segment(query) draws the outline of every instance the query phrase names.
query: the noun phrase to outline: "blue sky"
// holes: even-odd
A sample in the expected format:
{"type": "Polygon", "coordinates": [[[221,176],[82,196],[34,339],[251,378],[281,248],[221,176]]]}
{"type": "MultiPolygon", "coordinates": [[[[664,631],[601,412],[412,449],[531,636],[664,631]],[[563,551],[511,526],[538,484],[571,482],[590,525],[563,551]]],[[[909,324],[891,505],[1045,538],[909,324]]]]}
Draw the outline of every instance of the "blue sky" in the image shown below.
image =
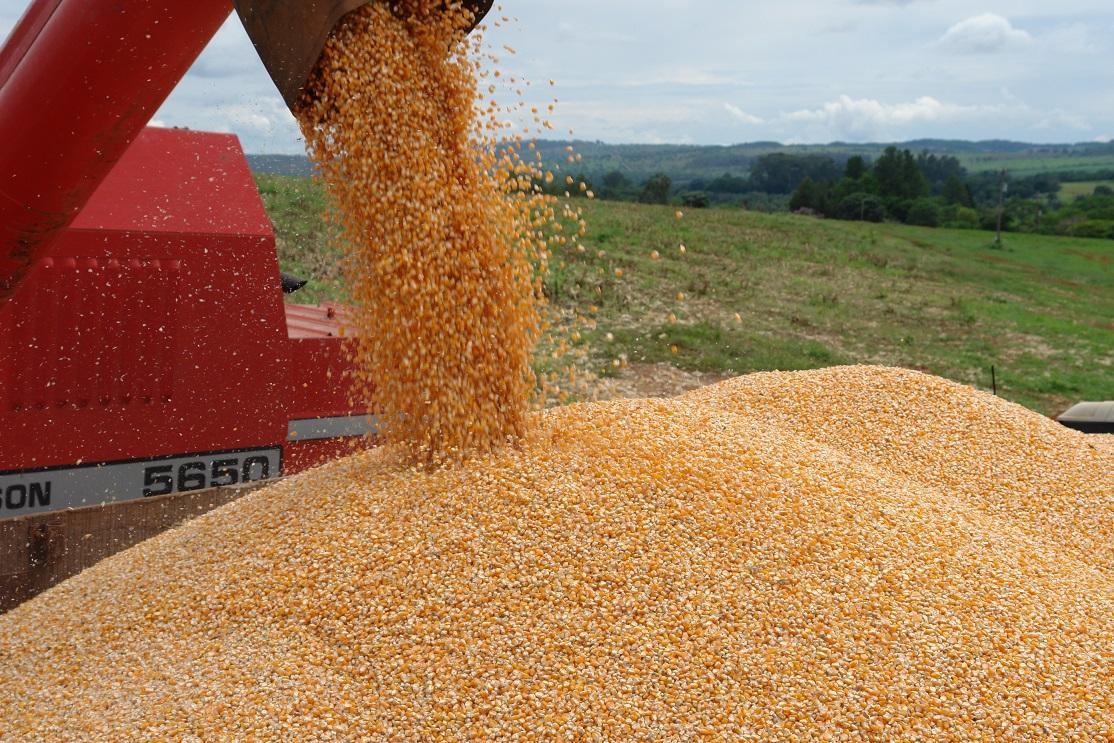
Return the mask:
{"type": "MultiPolygon", "coordinates": [[[[543,104],[556,95],[558,135],[573,129],[577,138],[613,142],[733,143],[760,140],[803,142],[902,140],[921,137],[1014,139],[1041,142],[1107,141],[1114,136],[1114,4],[1108,0],[989,0],[975,7],[965,0],[699,0],[524,0],[504,5],[504,13],[516,20],[489,30],[486,41],[496,50],[508,44],[519,52],[502,58],[503,69],[542,84],[555,78],[557,86],[535,85],[526,90],[530,104],[543,104]]],[[[157,115],[158,123],[237,133],[249,152],[302,152],[297,130],[234,17],[227,23],[157,115]]],[[[6,32],[23,11],[24,0],[0,0],[0,31],[6,32]]]]}

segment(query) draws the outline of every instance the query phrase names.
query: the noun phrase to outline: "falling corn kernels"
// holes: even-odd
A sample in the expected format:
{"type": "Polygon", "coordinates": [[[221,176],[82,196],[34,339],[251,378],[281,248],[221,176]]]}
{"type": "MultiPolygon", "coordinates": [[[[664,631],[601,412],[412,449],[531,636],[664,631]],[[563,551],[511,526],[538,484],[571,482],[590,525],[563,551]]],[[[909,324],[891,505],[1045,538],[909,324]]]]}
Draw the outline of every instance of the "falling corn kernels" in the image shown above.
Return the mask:
{"type": "MultiPolygon", "coordinates": [[[[541,332],[537,276],[545,274],[548,255],[535,238],[543,230],[561,231],[552,201],[531,185],[554,177],[535,162],[519,159],[520,143],[504,140],[501,110],[491,102],[486,118],[475,119],[473,104],[480,75],[478,43],[463,36],[470,23],[471,11],[431,0],[405,0],[394,15],[386,4],[369,3],[346,15],[328,41],[297,115],[311,156],[330,195],[352,303],[354,332],[349,348],[354,359],[359,402],[369,403],[379,417],[381,439],[424,459],[457,458],[496,447],[525,433],[535,381],[531,366],[533,347],[541,332]]],[[[549,238],[558,247],[569,241],[562,235],[549,238]]]]}

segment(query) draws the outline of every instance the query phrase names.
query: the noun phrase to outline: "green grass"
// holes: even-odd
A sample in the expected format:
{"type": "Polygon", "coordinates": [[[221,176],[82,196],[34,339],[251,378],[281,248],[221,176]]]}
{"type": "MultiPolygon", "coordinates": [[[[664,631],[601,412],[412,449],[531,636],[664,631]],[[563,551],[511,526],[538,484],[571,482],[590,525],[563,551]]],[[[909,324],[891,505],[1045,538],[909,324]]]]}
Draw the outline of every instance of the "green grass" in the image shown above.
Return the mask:
{"type": "Polygon", "coordinates": [[[292,301],[303,303],[316,303],[327,300],[344,300],[340,269],[340,256],[330,246],[331,228],[322,218],[326,208],[326,200],[322,189],[307,178],[271,175],[256,175],[256,181],[266,209],[275,227],[277,251],[282,271],[310,280],[306,287],[292,297],[292,301]]]}
{"type": "MultiPolygon", "coordinates": [[[[768,369],[805,369],[847,363],[887,364],[923,370],[986,389],[990,387],[990,366],[997,366],[1000,395],[1050,415],[1081,399],[1105,399],[1114,396],[1114,241],[1006,234],[1004,248],[994,248],[991,233],[826,221],[786,214],[762,214],[733,209],[691,210],[678,222],[671,208],[618,203],[583,202],[589,223],[588,252],[556,255],[546,285],[553,303],[564,308],[597,306],[598,329],[585,335],[600,367],[624,352],[632,362],[669,362],[688,370],[739,373],[768,369]],[[681,241],[689,247],[686,258],[677,253],[681,241]],[[661,260],[650,260],[652,250],[660,251],[661,260]]],[[[264,195],[283,244],[283,269],[336,266],[336,256],[322,249],[324,232],[316,216],[325,203],[306,181],[261,179],[261,184],[278,191],[264,195]]],[[[344,297],[332,273],[314,285],[319,297],[344,297]]]]}
{"type": "Polygon", "coordinates": [[[1085,172],[1114,169],[1114,155],[1099,154],[1089,155],[1066,154],[1038,157],[1025,153],[1019,155],[1007,154],[994,154],[960,155],[959,159],[965,168],[974,173],[1007,169],[1013,177],[1025,177],[1044,173],[1085,172]]]}
{"type": "Polygon", "coordinates": [[[1093,194],[1095,188],[1099,186],[1105,186],[1110,188],[1114,188],[1114,181],[1107,180],[1103,181],[1066,182],[1062,184],[1059,194],[1060,198],[1065,201],[1070,201],[1081,196],[1089,196],[1093,194]]]}

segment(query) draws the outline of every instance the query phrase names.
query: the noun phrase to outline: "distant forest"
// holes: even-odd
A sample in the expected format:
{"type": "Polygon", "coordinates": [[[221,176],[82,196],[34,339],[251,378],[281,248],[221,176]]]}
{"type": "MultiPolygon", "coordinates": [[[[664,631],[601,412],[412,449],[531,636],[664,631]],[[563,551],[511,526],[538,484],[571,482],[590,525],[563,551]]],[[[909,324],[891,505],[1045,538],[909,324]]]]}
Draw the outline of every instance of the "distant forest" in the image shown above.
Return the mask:
{"type": "MultiPolygon", "coordinates": [[[[1114,143],[1039,145],[1007,141],[918,140],[897,144],[785,145],[763,142],[726,146],[659,145],[613,145],[596,142],[539,140],[536,145],[546,166],[561,175],[546,189],[562,194],[567,175],[602,199],[684,205],[688,207],[729,206],[766,211],[794,211],[828,218],[903,222],[927,226],[993,229],[1001,222],[1003,230],[1114,238],[1114,143]],[[1067,190],[1063,184],[1079,184],[1087,188],[1067,190]],[[577,156],[569,160],[569,146],[577,156]]],[[[304,156],[248,155],[254,172],[307,177],[313,170],[304,156]]],[[[568,191],[574,199],[582,194],[578,187],[568,191]]]]}

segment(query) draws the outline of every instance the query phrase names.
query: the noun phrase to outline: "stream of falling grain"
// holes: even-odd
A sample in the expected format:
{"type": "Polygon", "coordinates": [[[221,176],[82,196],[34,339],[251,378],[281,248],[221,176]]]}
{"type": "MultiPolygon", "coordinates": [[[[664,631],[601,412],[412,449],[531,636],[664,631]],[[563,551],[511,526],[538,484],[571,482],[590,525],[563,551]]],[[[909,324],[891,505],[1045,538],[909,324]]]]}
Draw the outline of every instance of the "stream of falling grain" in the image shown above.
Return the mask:
{"type": "Polygon", "coordinates": [[[311,156],[328,191],[346,252],[345,271],[353,305],[351,344],[358,370],[357,393],[380,413],[383,441],[400,445],[419,459],[458,458],[468,453],[487,451],[524,434],[536,383],[531,367],[532,350],[540,332],[538,267],[546,262],[544,228],[554,217],[551,201],[534,185],[543,177],[536,164],[522,161],[517,140],[505,141],[499,105],[476,97],[480,66],[466,32],[474,22],[469,10],[428,0],[414,0],[391,9],[373,2],[346,16],[330,39],[297,115],[311,156]]]}

